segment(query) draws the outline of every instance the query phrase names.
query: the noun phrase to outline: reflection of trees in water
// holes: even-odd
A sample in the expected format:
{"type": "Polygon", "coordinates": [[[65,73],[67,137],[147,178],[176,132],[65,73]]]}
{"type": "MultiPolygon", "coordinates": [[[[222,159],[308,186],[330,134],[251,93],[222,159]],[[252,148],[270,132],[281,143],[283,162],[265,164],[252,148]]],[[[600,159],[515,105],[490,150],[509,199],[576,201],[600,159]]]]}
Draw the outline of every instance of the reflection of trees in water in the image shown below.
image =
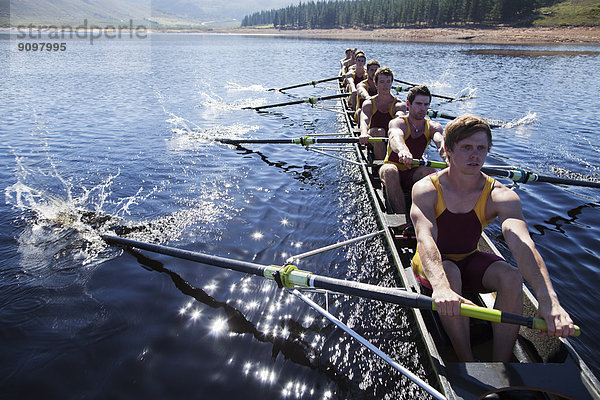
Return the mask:
{"type": "Polygon", "coordinates": [[[596,208],[600,207],[600,203],[588,203],[580,206],[567,211],[567,215],[571,218],[567,218],[562,216],[554,216],[545,221],[548,223],[548,226],[539,224],[532,225],[537,229],[540,235],[544,235],[546,230],[557,232],[564,234],[567,234],[562,228],[563,225],[572,225],[577,223],[578,216],[587,208],[596,208]]]}
{"type": "Polygon", "coordinates": [[[317,183],[313,178],[313,172],[319,171],[319,167],[306,165],[302,166],[297,166],[291,165],[283,161],[274,162],[269,160],[268,157],[260,152],[252,150],[240,145],[236,145],[236,149],[242,151],[244,155],[255,154],[259,156],[262,161],[271,166],[281,169],[286,172],[290,172],[294,174],[294,179],[296,179],[303,183],[317,186],[318,187],[322,187],[322,183],[317,183]]]}

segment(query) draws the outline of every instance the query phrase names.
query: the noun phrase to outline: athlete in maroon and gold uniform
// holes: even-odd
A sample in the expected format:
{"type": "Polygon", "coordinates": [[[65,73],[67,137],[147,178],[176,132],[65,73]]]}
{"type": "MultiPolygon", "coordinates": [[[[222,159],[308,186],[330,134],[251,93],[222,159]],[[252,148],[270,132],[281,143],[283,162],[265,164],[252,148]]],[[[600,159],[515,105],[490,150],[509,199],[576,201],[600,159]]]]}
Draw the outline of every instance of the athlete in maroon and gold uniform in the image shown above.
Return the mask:
{"type": "Polygon", "coordinates": [[[355,109],[356,111],[354,116],[355,122],[359,123],[359,118],[362,105],[365,99],[369,99],[377,94],[377,89],[376,84],[374,80],[374,76],[376,72],[380,66],[376,60],[372,59],[367,64],[367,79],[362,81],[356,86],[357,94],[357,99],[355,109]]]}
{"type": "Polygon", "coordinates": [[[365,66],[366,60],[366,56],[362,51],[358,51],[355,56],[356,62],[354,70],[347,73],[345,77],[345,85],[347,90],[351,95],[349,101],[349,105],[353,108],[355,107],[357,94],[357,85],[361,82],[367,79],[367,70],[365,66]]]}
{"type": "Polygon", "coordinates": [[[402,214],[406,212],[405,193],[409,193],[414,182],[435,171],[430,167],[411,167],[412,158],[421,158],[430,142],[434,142],[443,159],[444,158],[442,127],[438,122],[428,120],[426,116],[431,99],[431,94],[426,86],[418,86],[411,89],[407,95],[407,101],[408,115],[395,118],[389,125],[389,139],[384,164],[380,169],[379,174],[385,186],[387,197],[393,212],[402,214]]]}
{"type": "MultiPolygon", "coordinates": [[[[387,137],[388,125],[393,118],[399,115],[403,115],[406,110],[406,104],[395,97],[390,93],[393,80],[393,74],[390,68],[384,66],[378,69],[375,75],[375,82],[377,86],[377,95],[365,101],[364,101],[360,115],[360,143],[367,144],[370,137],[387,137]]],[[[385,156],[386,145],[382,143],[374,143],[373,148],[374,158],[381,161],[385,156]]]]}
{"type": "MultiPolygon", "coordinates": [[[[438,174],[433,174],[429,176],[435,188],[437,195],[436,200],[435,213],[437,228],[437,239],[436,243],[443,260],[450,260],[457,265],[463,277],[463,290],[469,292],[490,292],[482,284],[483,275],[492,262],[504,260],[500,257],[489,253],[479,252],[478,243],[484,228],[488,225],[485,215],[486,205],[495,182],[494,178],[487,177],[481,194],[472,210],[466,213],[454,213],[447,209],[440,184],[438,174]]],[[[424,272],[417,249],[412,264],[414,273],[419,282],[431,290],[431,286],[424,272]]]]}
{"type": "MultiPolygon", "coordinates": [[[[490,125],[482,118],[467,114],[457,118],[448,124],[444,132],[444,144],[449,167],[428,178],[421,179],[413,186],[411,215],[417,238],[417,254],[413,261],[415,271],[420,281],[431,288],[434,303],[459,359],[463,361],[474,361],[470,341],[468,318],[460,316],[460,303],[470,302],[461,295],[466,290],[496,291],[495,309],[521,315],[523,302],[523,277],[527,280],[535,292],[539,303],[538,313],[548,324],[548,336],[566,337],[575,333],[573,322],[558,300],[544,262],[529,234],[518,194],[482,173],[481,169],[492,143],[490,125]],[[518,268],[513,267],[501,258],[483,253],[476,249],[483,227],[497,219],[518,268]]],[[[508,362],[511,357],[519,326],[493,322],[494,343],[492,361],[508,362]]]]}

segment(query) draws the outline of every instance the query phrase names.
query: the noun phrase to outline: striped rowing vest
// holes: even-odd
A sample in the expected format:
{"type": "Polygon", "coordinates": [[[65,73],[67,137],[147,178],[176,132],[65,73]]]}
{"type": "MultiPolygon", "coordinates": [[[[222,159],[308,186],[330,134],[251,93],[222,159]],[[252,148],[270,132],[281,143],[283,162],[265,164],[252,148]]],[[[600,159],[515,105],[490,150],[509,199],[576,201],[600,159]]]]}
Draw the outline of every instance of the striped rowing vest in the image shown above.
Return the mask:
{"type": "MultiPolygon", "coordinates": [[[[405,142],[409,150],[415,159],[421,158],[423,155],[432,138],[432,134],[430,128],[429,120],[425,118],[425,128],[424,133],[416,138],[411,136],[411,128],[407,115],[404,118],[406,124],[407,130],[404,136],[405,142]]],[[[407,166],[401,163],[396,152],[392,151],[391,145],[388,143],[386,156],[383,163],[390,163],[396,165],[400,171],[408,170],[407,166]]]]}
{"type": "Polygon", "coordinates": [[[395,97],[387,112],[382,112],[377,109],[377,105],[375,100],[376,96],[371,99],[372,101],[372,108],[369,126],[368,129],[375,128],[380,128],[384,129],[387,133],[388,129],[388,125],[391,120],[395,117],[394,110],[396,103],[400,101],[395,97]]]}
{"type": "Polygon", "coordinates": [[[356,86],[361,82],[367,79],[367,76],[366,69],[365,69],[362,76],[358,77],[355,70],[352,74],[352,75],[355,86],[356,86]]]}
{"type": "MultiPolygon", "coordinates": [[[[485,215],[485,208],[491,192],[494,185],[495,179],[487,176],[482,192],[475,206],[471,211],[461,214],[457,214],[449,211],[446,207],[439,181],[439,175],[436,173],[429,176],[437,191],[437,197],[435,213],[438,232],[436,242],[438,248],[442,256],[453,261],[459,261],[479,250],[478,245],[483,230],[488,224],[485,215]]],[[[417,245],[417,250],[412,261],[413,271],[420,276],[426,279],[419,255],[417,245]]]]}

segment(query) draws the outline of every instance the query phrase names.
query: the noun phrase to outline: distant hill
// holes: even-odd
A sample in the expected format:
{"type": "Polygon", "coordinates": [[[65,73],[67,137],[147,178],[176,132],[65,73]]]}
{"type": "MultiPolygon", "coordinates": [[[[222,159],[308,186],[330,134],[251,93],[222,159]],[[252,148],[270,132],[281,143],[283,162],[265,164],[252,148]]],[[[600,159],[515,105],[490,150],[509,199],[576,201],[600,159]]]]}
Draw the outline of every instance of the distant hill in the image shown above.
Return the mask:
{"type": "Polygon", "coordinates": [[[204,27],[239,26],[241,19],[248,14],[266,8],[280,8],[292,4],[294,0],[231,0],[227,1],[219,0],[12,0],[0,0],[0,25],[10,25],[14,26],[31,24],[42,25],[65,25],[78,26],[84,24],[84,20],[88,20],[88,25],[97,25],[102,26],[129,23],[130,19],[137,23],[143,23],[147,26],[168,27],[204,27]]]}
{"type": "Polygon", "coordinates": [[[532,23],[536,26],[596,26],[600,25],[600,2],[597,0],[567,0],[554,5],[550,7],[544,7],[539,10],[540,14],[539,18],[532,23]]]}

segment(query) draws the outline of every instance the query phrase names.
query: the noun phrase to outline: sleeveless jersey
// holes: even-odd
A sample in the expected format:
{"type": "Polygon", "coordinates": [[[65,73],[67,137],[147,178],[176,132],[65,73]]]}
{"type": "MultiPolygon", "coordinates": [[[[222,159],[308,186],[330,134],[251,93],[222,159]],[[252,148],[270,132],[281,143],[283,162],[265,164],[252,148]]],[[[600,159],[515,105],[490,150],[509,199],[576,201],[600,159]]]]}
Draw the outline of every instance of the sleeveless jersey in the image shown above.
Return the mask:
{"type": "MultiPolygon", "coordinates": [[[[405,142],[409,150],[415,159],[422,157],[433,136],[430,130],[429,120],[425,118],[425,129],[423,134],[416,138],[411,137],[411,128],[408,120],[408,116],[404,117],[406,125],[407,131],[404,136],[405,142]]],[[[390,163],[396,165],[400,171],[408,170],[407,166],[400,162],[397,153],[392,150],[391,146],[388,141],[387,149],[387,153],[383,163],[390,163]]]]}
{"type": "Polygon", "coordinates": [[[353,73],[352,71],[352,78],[356,87],[358,84],[366,79],[367,79],[367,74],[365,69],[362,76],[358,77],[355,70],[353,73]]]}
{"type": "MultiPolygon", "coordinates": [[[[371,86],[368,79],[365,81],[366,90],[371,97],[375,96],[377,93],[377,89],[375,85],[371,86]]],[[[360,109],[365,99],[361,97],[357,97],[357,101],[356,110],[360,109]]],[[[357,118],[357,116],[355,116],[355,121],[357,118]]]]}
{"type": "Polygon", "coordinates": [[[389,122],[395,117],[394,110],[396,104],[399,100],[394,97],[394,100],[390,106],[389,110],[386,112],[382,112],[377,109],[377,105],[375,101],[376,97],[372,97],[372,108],[370,121],[368,129],[375,128],[383,128],[387,133],[389,122]]]}
{"type": "MultiPolygon", "coordinates": [[[[449,211],[446,207],[441,188],[438,173],[429,176],[436,189],[437,197],[435,213],[438,232],[436,243],[442,256],[453,261],[459,261],[479,250],[478,243],[484,228],[488,225],[485,215],[485,208],[495,181],[496,180],[488,176],[481,194],[475,206],[471,211],[461,214],[457,214],[449,211]]],[[[413,270],[416,275],[426,279],[420,260],[417,249],[412,261],[413,270]]]]}

